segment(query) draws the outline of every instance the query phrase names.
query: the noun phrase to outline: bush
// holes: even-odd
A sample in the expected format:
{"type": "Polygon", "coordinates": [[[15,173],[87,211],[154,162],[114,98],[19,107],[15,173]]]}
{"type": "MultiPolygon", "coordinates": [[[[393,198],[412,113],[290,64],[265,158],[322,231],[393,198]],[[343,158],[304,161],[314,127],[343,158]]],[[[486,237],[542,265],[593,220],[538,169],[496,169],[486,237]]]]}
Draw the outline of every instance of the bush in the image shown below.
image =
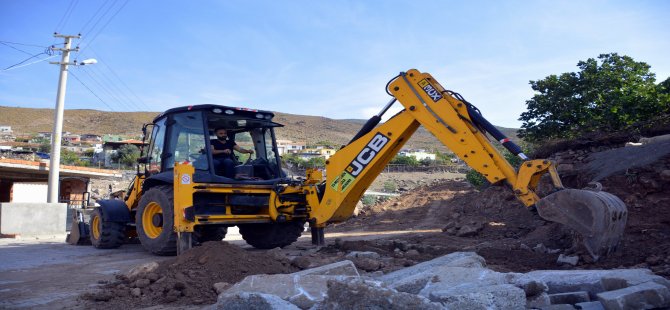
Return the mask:
{"type": "Polygon", "coordinates": [[[383,189],[385,192],[389,192],[391,193],[396,191],[397,190],[397,186],[394,181],[388,180],[386,181],[385,181],[383,185],[383,189]]]}

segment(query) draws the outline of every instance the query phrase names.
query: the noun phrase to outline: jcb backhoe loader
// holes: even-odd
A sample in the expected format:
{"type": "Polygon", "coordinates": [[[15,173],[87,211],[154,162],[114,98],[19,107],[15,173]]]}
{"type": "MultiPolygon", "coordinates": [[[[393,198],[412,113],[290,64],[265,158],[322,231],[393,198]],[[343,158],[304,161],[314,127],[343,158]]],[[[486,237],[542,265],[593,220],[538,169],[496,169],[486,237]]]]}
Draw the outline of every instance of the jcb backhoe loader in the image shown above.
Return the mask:
{"type": "MultiPolygon", "coordinates": [[[[447,90],[428,74],[413,69],[399,74],[387,84],[387,91],[393,98],[376,116],[372,117],[350,141],[326,161],[326,170],[308,170],[305,178],[298,180],[288,178],[283,174],[273,128],[281,125],[273,122],[273,113],[264,111],[211,105],[201,105],[170,109],[156,117],[153,122],[143,128],[148,145],[141,158],[136,177],[128,189],[125,199],[99,201],[100,206],[88,211],[91,243],[98,248],[117,248],[130,236],[137,235],[142,245],[154,254],[167,255],[179,253],[191,247],[194,242],[222,239],[228,227],[237,225],[242,236],[252,246],[265,249],[286,246],[296,241],[303,231],[305,222],[310,224],[313,244],[323,244],[326,224],[346,221],[368,187],[421,124],[461,159],[492,183],[506,182],[519,200],[529,208],[535,208],[543,219],[564,224],[580,233],[586,248],[595,259],[616,247],[623,233],[627,217],[627,209],[622,201],[609,193],[564,188],[552,162],[544,159],[529,160],[517,146],[487,121],[479,110],[456,93],[447,90]],[[241,147],[256,151],[243,163],[236,164],[233,178],[227,178],[212,158],[211,138],[215,128],[227,128],[229,138],[241,147]],[[490,143],[487,133],[512,153],[525,161],[517,172],[490,143]],[[541,177],[548,173],[556,191],[542,199],[536,191],[541,177]],[[397,101],[405,108],[380,126],[381,117],[397,101]]],[[[84,238],[85,232],[79,231],[81,236],[72,236],[73,243],[84,238]]],[[[75,222],[73,232],[80,225],[75,222]]]]}

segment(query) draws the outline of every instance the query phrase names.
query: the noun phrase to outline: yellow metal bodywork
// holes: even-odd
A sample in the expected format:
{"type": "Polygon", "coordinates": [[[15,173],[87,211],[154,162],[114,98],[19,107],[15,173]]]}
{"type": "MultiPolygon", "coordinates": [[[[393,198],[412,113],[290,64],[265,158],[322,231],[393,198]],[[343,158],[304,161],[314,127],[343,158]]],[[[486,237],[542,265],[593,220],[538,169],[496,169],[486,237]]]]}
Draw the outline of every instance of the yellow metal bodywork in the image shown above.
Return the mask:
{"type": "MultiPolygon", "coordinates": [[[[527,206],[532,206],[541,198],[534,192],[541,176],[549,172],[556,187],[563,188],[553,163],[546,160],[533,160],[524,162],[518,172],[502,156],[483,133],[472,123],[465,104],[452,96],[429,74],[412,69],[401,75],[389,84],[388,90],[403,105],[404,109],[379,126],[342,148],[327,160],[325,172],[317,169],[308,170],[306,177],[302,182],[276,185],[222,184],[194,183],[193,179],[194,167],[187,163],[176,163],[174,167],[174,232],[193,232],[196,225],[217,224],[232,225],[248,223],[274,222],[280,217],[284,220],[291,221],[297,207],[306,205],[307,215],[301,220],[309,220],[312,227],[323,227],[328,223],[345,221],[351,216],[357,203],[371,184],[419,127],[423,126],[461,159],[492,183],[505,181],[512,187],[517,198],[527,206]],[[258,194],[269,195],[269,207],[256,214],[244,215],[233,215],[228,205],[224,214],[197,215],[189,221],[186,215],[186,209],[194,206],[193,196],[197,193],[240,194],[258,194]],[[281,201],[282,194],[304,197],[304,202],[281,201]]],[[[135,179],[132,192],[127,196],[126,203],[131,210],[135,209],[140,198],[140,191],[144,177],[135,179]]]]}
{"type": "Polygon", "coordinates": [[[511,185],[517,198],[527,206],[532,206],[540,199],[534,191],[542,174],[549,172],[556,187],[563,188],[553,163],[546,160],[533,160],[524,162],[518,173],[497,150],[485,135],[472,123],[465,104],[452,96],[430,75],[413,69],[401,75],[389,84],[388,89],[397,100],[404,106],[403,110],[365,135],[340,150],[326,162],[326,189],[322,199],[317,206],[310,201],[311,211],[310,216],[319,227],[328,222],[340,222],[350,217],[358,201],[364,192],[420,125],[424,127],[461,159],[492,183],[504,181],[511,185]],[[386,143],[379,143],[380,139],[386,143]]]}

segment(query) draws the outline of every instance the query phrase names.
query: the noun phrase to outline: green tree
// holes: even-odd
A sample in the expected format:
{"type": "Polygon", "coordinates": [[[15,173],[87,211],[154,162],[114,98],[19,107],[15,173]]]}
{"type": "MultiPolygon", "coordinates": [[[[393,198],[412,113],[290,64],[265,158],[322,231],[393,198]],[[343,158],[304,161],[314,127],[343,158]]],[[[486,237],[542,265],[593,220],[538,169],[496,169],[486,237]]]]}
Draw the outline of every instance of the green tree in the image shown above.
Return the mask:
{"type": "Polygon", "coordinates": [[[396,155],[390,162],[390,164],[401,165],[405,165],[414,167],[419,166],[419,162],[415,157],[409,156],[400,155],[396,155]]]}
{"type": "Polygon", "coordinates": [[[118,149],[116,153],[112,157],[112,159],[121,163],[126,166],[131,166],[131,167],[137,163],[137,159],[139,158],[140,154],[139,148],[137,146],[130,144],[125,144],[118,149]]]}
{"type": "Polygon", "coordinates": [[[60,163],[66,165],[75,165],[78,161],[79,163],[79,157],[75,152],[65,149],[61,149],[60,156],[60,163]]]}
{"type": "Polygon", "coordinates": [[[315,158],[311,158],[306,162],[306,166],[310,168],[325,168],[325,158],[323,157],[313,157],[315,158]]]}
{"type": "Polygon", "coordinates": [[[668,82],[661,86],[655,84],[655,74],[650,72],[650,66],[643,62],[636,62],[630,57],[613,53],[600,55],[597,60],[592,58],[578,63],[579,72],[564,73],[559,76],[551,75],[542,80],[530,82],[532,89],[537,92],[531,99],[526,101],[527,111],[521,114],[519,120],[523,121],[519,136],[533,142],[554,138],[570,138],[594,131],[622,131],[649,120],[656,116],[670,112],[667,97],[659,96],[659,90],[666,89],[668,82]]]}

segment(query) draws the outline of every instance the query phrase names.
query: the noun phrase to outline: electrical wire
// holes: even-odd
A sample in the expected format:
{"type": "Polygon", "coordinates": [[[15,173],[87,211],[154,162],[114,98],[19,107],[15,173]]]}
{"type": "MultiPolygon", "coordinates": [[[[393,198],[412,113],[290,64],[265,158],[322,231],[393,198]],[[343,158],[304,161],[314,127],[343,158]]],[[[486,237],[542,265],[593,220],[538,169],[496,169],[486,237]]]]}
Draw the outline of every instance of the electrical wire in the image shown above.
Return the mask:
{"type": "Polygon", "coordinates": [[[70,72],[70,74],[90,92],[99,100],[112,111],[115,112],[115,110],[94,92],[84,83],[73,73],[75,72],[70,72]]]}
{"type": "Polygon", "coordinates": [[[49,48],[46,48],[44,52],[33,55],[30,57],[20,62],[10,66],[3,69],[3,71],[6,71],[10,69],[18,66],[21,65],[30,60],[41,55],[45,54],[49,56],[53,55],[53,51],[50,46],[49,48]]]}
{"type": "Polygon", "coordinates": [[[16,69],[34,64],[59,56],[57,55],[52,55],[52,56],[42,59],[29,63],[22,65],[15,65],[8,68],[1,70],[3,71],[7,71],[16,69]]]}
{"type": "Polygon", "coordinates": [[[117,10],[107,21],[98,31],[92,38],[91,40],[87,42],[87,45],[83,48],[81,50],[82,53],[88,48],[99,35],[111,22],[118,14],[128,3],[131,0],[126,0],[117,10]]]}
{"type": "Polygon", "coordinates": [[[0,44],[4,45],[15,50],[19,51],[28,55],[33,55],[33,54],[28,52],[15,47],[8,44],[4,42],[0,41],[0,44]]]}
{"type": "Polygon", "coordinates": [[[54,32],[56,32],[57,33],[60,28],[61,30],[61,26],[65,27],[65,24],[71,15],[72,11],[74,11],[74,7],[78,4],[78,0],[72,0],[68,6],[64,14],[59,21],[59,22],[56,26],[54,32]]]}
{"type": "Polygon", "coordinates": [[[111,87],[106,85],[102,82],[98,76],[93,76],[95,75],[93,71],[93,69],[89,69],[85,67],[81,67],[80,69],[96,84],[98,85],[99,89],[101,89],[105,92],[106,92],[109,97],[112,97],[117,103],[125,105],[127,109],[129,107],[114,91],[111,87]]]}
{"type": "Polygon", "coordinates": [[[16,45],[30,46],[35,47],[46,48],[47,46],[42,45],[30,44],[22,43],[12,42],[8,41],[0,40],[0,43],[4,43],[16,45]]]}
{"type": "MultiPolygon", "coordinates": [[[[79,32],[80,33],[84,33],[88,32],[88,28],[87,30],[86,28],[96,17],[100,12],[108,3],[112,3],[110,7],[110,9],[113,5],[113,3],[114,2],[103,2],[102,4],[97,10],[91,17],[84,25],[79,32]]],[[[92,31],[105,14],[106,15],[109,10],[109,8],[96,22],[91,29],[92,31]]]]}
{"type": "Polygon", "coordinates": [[[121,78],[111,67],[107,65],[108,61],[102,61],[102,59],[98,53],[91,46],[91,51],[96,58],[100,59],[103,66],[105,66],[116,78],[128,91],[132,95],[136,98],[139,104],[137,105],[139,106],[146,109],[148,107],[147,105],[121,78]]]}

